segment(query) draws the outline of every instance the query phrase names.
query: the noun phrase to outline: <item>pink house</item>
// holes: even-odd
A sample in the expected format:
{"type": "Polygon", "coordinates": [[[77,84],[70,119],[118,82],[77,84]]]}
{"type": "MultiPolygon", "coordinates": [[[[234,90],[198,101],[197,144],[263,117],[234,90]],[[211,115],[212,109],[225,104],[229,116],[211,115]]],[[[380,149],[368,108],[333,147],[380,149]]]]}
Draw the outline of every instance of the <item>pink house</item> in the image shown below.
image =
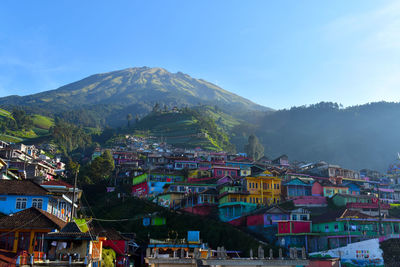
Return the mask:
{"type": "Polygon", "coordinates": [[[240,172],[240,168],[234,167],[217,166],[213,166],[212,169],[213,174],[215,178],[221,178],[225,176],[229,176],[233,178],[238,177],[240,172]]]}

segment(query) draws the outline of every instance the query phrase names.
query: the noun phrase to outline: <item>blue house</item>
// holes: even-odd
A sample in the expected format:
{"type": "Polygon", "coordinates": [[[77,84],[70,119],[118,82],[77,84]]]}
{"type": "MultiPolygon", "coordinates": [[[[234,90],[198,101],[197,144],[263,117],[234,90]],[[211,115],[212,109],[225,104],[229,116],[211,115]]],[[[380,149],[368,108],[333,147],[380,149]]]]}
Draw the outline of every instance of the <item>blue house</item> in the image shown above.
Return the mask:
{"type": "Polygon", "coordinates": [[[312,194],[312,183],[307,182],[302,180],[298,178],[296,178],[284,183],[283,184],[283,194],[285,195],[286,199],[290,199],[301,196],[311,196],[312,194]]]}
{"type": "Polygon", "coordinates": [[[361,187],[361,186],[355,183],[351,182],[343,184],[349,188],[349,194],[354,195],[360,195],[361,187]]]}
{"type": "Polygon", "coordinates": [[[72,203],[70,199],[64,195],[57,195],[53,194],[44,188],[30,180],[0,180],[0,212],[7,215],[11,214],[33,207],[46,211],[67,222],[71,217],[72,203]]]}

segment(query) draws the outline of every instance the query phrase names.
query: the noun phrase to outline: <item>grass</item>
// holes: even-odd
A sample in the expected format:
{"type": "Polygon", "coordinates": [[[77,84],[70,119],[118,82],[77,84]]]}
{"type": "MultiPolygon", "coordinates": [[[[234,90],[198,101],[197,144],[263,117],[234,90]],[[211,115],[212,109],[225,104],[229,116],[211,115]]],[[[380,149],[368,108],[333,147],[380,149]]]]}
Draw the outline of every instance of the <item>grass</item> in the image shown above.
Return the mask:
{"type": "Polygon", "coordinates": [[[44,116],[36,114],[34,115],[31,116],[31,117],[33,121],[34,126],[37,128],[47,130],[54,125],[54,120],[51,118],[44,116]]]}
{"type": "Polygon", "coordinates": [[[18,137],[13,136],[6,134],[0,134],[0,140],[1,140],[5,142],[17,143],[23,141],[23,139],[18,137]]]}
{"type": "Polygon", "coordinates": [[[8,111],[0,108],[0,116],[8,117],[9,118],[13,118],[11,113],[8,111]]]}

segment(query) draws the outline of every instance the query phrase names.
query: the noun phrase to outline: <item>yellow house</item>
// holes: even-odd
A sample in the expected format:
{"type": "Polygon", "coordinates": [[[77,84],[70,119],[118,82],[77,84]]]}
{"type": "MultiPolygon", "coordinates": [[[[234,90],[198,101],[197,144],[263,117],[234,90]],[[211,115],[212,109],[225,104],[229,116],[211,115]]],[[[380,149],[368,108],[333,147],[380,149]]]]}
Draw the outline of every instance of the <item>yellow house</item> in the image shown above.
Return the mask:
{"type": "Polygon", "coordinates": [[[281,179],[269,171],[265,171],[257,176],[249,176],[245,178],[246,180],[247,189],[249,193],[247,202],[252,203],[258,204],[269,205],[280,202],[281,196],[281,179]]]}
{"type": "Polygon", "coordinates": [[[59,230],[67,224],[57,217],[42,210],[33,207],[16,213],[11,216],[5,216],[0,219],[0,250],[1,250],[13,253],[18,253],[24,251],[30,254],[34,253],[36,255],[43,252],[44,237],[47,233],[56,229],[59,230]]]}

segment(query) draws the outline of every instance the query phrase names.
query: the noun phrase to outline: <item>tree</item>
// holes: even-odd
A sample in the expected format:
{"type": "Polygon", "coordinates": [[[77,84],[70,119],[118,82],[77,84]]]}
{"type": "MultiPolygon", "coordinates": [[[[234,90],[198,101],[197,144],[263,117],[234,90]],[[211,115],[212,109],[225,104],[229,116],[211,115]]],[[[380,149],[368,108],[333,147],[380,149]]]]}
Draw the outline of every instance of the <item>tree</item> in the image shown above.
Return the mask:
{"type": "Polygon", "coordinates": [[[115,167],[113,158],[111,152],[107,149],[101,156],[94,159],[90,164],[88,168],[88,176],[90,177],[91,183],[96,183],[100,182],[105,179],[110,177],[111,174],[115,167]]]}
{"type": "Polygon", "coordinates": [[[12,117],[14,118],[15,122],[14,128],[15,127],[18,129],[23,129],[28,130],[32,128],[33,126],[33,121],[30,116],[26,114],[24,110],[16,108],[15,108],[12,113],[12,117]]]}
{"type": "Polygon", "coordinates": [[[248,139],[248,143],[249,144],[245,145],[245,151],[249,157],[254,158],[252,159],[257,160],[264,156],[264,149],[263,145],[259,142],[258,138],[253,134],[251,134],[248,139]]]}
{"type": "Polygon", "coordinates": [[[132,114],[130,113],[128,113],[126,117],[127,121],[127,125],[128,129],[130,126],[130,122],[133,118],[132,114]]]}

